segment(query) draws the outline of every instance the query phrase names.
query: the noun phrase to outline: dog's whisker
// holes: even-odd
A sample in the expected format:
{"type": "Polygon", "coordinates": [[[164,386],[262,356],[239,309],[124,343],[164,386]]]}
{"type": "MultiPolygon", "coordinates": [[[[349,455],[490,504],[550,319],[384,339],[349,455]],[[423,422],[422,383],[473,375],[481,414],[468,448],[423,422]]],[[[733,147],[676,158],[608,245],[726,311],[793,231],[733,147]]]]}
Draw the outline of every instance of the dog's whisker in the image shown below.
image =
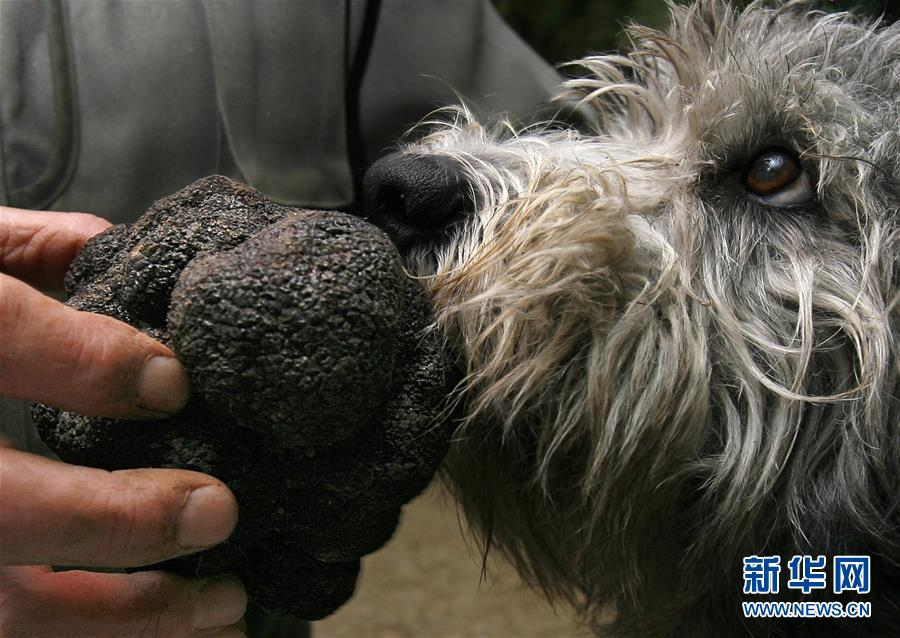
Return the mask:
{"type": "MultiPolygon", "coordinates": [[[[578,110],[590,127],[589,134],[545,122],[522,127],[501,118],[485,126],[465,107],[443,110],[425,120],[400,153],[440,157],[454,166],[470,206],[463,218],[406,251],[410,270],[428,290],[445,343],[459,353],[463,375],[452,404],[462,423],[445,473],[485,546],[507,555],[530,583],[584,611],[587,623],[622,637],[769,635],[778,629],[762,621],[752,625],[740,616],[742,556],[866,554],[883,574],[900,553],[900,343],[900,131],[900,24],[867,23],[848,14],[824,15],[803,2],[771,6],[759,1],[738,12],[719,0],[700,0],[689,6],[672,5],[673,24],[666,34],[632,26],[632,53],[591,57],[563,67],[584,73],[563,83],[557,104],[578,110]]],[[[899,610],[882,605],[869,622],[886,636],[900,623],[899,610]]],[[[856,631],[849,619],[828,627],[829,636],[856,631]]],[[[896,585],[883,581],[879,596],[897,595],[896,585]]]]}

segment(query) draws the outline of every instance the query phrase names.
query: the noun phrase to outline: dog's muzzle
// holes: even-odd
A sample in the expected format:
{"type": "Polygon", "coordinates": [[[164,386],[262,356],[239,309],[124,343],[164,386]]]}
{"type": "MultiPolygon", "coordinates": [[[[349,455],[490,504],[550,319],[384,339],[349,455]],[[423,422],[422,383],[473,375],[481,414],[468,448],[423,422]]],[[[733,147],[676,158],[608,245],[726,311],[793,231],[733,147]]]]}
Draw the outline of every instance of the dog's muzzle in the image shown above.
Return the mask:
{"type": "Polygon", "coordinates": [[[439,240],[446,229],[463,219],[474,208],[471,193],[457,163],[450,159],[435,155],[420,155],[395,153],[379,160],[370,167],[363,178],[366,214],[370,221],[385,231],[401,252],[423,242],[439,240]]]}

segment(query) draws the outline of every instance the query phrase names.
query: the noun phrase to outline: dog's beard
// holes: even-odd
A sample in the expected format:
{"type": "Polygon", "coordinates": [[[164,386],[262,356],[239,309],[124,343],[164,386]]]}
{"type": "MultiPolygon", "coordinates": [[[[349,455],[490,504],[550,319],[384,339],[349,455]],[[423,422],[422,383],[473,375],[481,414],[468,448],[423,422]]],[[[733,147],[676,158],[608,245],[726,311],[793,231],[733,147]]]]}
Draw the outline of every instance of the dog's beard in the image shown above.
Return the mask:
{"type": "Polygon", "coordinates": [[[717,593],[682,582],[709,583],[708,567],[739,565],[740,557],[770,547],[774,551],[856,551],[897,541],[884,505],[893,499],[896,442],[884,424],[899,417],[890,389],[897,386],[895,328],[885,303],[892,281],[883,238],[871,236],[869,246],[848,246],[839,234],[775,218],[761,220],[712,209],[701,200],[688,198],[638,213],[608,179],[590,182],[587,176],[565,171],[561,180],[547,176],[487,222],[461,231],[478,235],[456,240],[478,246],[462,263],[450,262],[429,281],[439,326],[463,355],[465,417],[448,468],[461,500],[489,544],[511,556],[526,577],[552,594],[580,604],[594,617],[608,600],[652,605],[657,611],[639,610],[637,617],[664,618],[717,593]]]}

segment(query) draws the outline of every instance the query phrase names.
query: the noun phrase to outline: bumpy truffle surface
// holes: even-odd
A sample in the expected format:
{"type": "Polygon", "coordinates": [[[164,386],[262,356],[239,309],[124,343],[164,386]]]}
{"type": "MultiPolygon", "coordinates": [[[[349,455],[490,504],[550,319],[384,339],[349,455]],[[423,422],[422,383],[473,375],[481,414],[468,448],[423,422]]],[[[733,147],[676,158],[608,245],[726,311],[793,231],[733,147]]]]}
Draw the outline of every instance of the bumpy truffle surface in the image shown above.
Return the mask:
{"type": "Polygon", "coordinates": [[[440,345],[426,330],[431,314],[420,287],[404,273],[393,245],[381,231],[359,219],[341,213],[290,209],[272,203],[250,188],[215,175],[154,204],[136,223],[112,228],[89,241],[67,274],[68,305],[128,321],[172,348],[187,367],[192,383],[192,398],[181,414],[153,424],[88,417],[38,405],[32,413],[46,443],[66,461],[111,469],[135,467],[177,467],[207,472],[227,483],[241,505],[239,525],[229,542],[198,554],[166,563],[162,567],[191,575],[238,573],[252,598],[266,609],[315,620],[329,614],[352,595],[361,557],[386,543],[396,526],[401,507],[426,486],[446,452],[450,433],[447,419],[441,419],[451,379],[440,345]]]}

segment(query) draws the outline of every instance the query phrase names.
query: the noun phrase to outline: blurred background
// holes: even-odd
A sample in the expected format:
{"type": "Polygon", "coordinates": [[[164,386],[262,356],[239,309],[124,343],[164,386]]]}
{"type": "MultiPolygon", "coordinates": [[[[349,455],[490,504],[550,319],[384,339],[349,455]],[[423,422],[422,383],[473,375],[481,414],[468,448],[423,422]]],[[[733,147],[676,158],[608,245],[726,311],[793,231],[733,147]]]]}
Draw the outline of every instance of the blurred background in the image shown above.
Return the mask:
{"type": "MultiPolygon", "coordinates": [[[[492,0],[507,22],[537,51],[552,64],[558,64],[576,59],[590,53],[624,48],[628,43],[622,33],[622,26],[631,22],[662,29],[668,23],[668,8],[663,0],[492,0]]],[[[900,0],[821,0],[817,6],[829,11],[851,10],[871,15],[884,15],[888,21],[900,20],[900,0]]],[[[733,5],[741,6],[749,3],[737,1],[733,5]]]]}

